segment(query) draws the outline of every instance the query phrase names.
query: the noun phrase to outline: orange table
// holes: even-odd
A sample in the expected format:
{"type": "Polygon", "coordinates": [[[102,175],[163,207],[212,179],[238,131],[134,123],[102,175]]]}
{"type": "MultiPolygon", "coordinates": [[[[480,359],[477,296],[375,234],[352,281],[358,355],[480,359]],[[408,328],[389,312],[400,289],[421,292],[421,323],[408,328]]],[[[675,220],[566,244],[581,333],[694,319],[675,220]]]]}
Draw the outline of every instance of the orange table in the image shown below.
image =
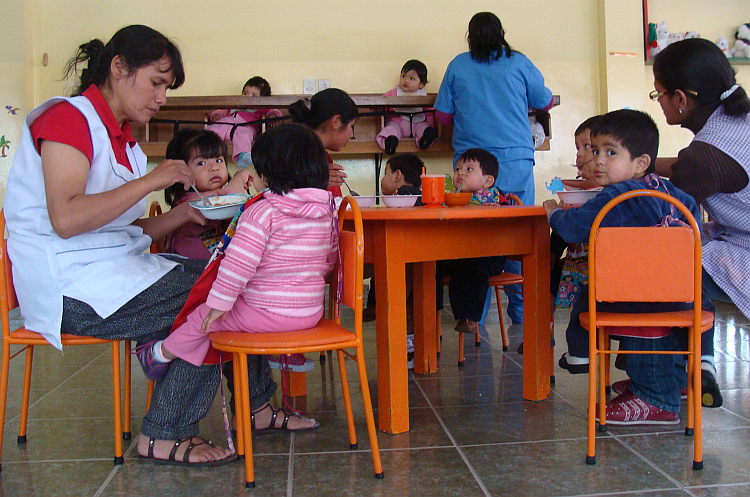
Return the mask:
{"type": "Polygon", "coordinates": [[[376,207],[362,209],[365,235],[365,261],[374,264],[376,285],[376,309],[379,429],[394,434],[409,431],[408,382],[406,339],[406,304],[405,267],[407,263],[414,263],[415,372],[423,374],[437,372],[435,293],[435,260],[500,255],[519,256],[523,266],[524,322],[523,395],[526,400],[545,400],[550,392],[550,358],[549,228],[543,206],[469,206],[456,208],[394,208],[376,207]]]}

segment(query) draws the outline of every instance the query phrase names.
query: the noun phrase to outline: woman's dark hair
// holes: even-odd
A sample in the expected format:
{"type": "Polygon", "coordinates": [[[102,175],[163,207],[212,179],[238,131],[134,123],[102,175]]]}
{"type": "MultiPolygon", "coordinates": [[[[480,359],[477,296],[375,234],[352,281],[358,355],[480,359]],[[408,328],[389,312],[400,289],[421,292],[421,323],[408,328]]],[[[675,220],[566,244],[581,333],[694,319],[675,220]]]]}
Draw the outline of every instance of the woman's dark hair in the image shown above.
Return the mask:
{"type": "Polygon", "coordinates": [[[311,128],[297,124],[285,123],[269,129],[260,135],[254,143],[251,151],[252,161],[257,173],[262,176],[271,191],[276,194],[283,195],[294,189],[303,188],[316,188],[326,190],[328,183],[329,173],[327,155],[324,147],[320,139],[311,128]]]}
{"type": "Polygon", "coordinates": [[[474,15],[469,23],[467,38],[472,59],[481,63],[488,63],[492,60],[499,59],[503,54],[503,48],[507,57],[511,57],[512,53],[512,49],[505,39],[505,33],[500,20],[497,16],[489,12],[481,12],[474,15]]]}
{"type": "Polygon", "coordinates": [[[358,118],[357,106],[345,91],[334,88],[329,88],[317,93],[309,99],[302,99],[291,104],[288,109],[293,121],[297,123],[301,123],[306,125],[313,129],[316,129],[335,115],[341,116],[342,125],[346,125],[358,118]]]}
{"type": "Polygon", "coordinates": [[[416,59],[412,59],[407,61],[402,68],[400,74],[403,75],[409,71],[414,70],[419,78],[421,83],[425,86],[428,82],[427,77],[427,69],[426,65],[422,62],[416,59]]]}
{"type": "MultiPolygon", "coordinates": [[[[221,157],[226,158],[228,153],[226,144],[215,132],[208,130],[202,130],[186,128],[178,131],[167,145],[165,156],[166,159],[182,160],[187,163],[194,152],[198,156],[210,159],[221,157]]],[[[176,183],[165,190],[165,201],[170,207],[174,207],[177,201],[187,193],[182,183],[176,183]]]]}
{"type": "Polygon", "coordinates": [[[738,87],[721,101],[722,94],[732,89],[736,84],[735,73],[723,52],[713,43],[703,38],[692,38],[670,44],[656,56],[653,67],[654,77],[670,94],[679,89],[683,91],[689,98],[693,98],[699,106],[722,104],[727,115],[734,116],[743,116],[750,112],[750,101],[746,92],[742,87],[738,87]]]}
{"type": "Polygon", "coordinates": [[[271,96],[271,89],[270,85],[267,80],[259,76],[254,76],[245,83],[242,88],[243,92],[246,87],[254,87],[258,88],[260,92],[260,96],[271,96]]]}
{"type": "Polygon", "coordinates": [[[86,63],[86,67],[81,70],[79,83],[72,95],[78,96],[92,84],[101,87],[109,77],[111,62],[115,56],[119,56],[130,71],[149,65],[166,57],[170,60],[174,79],[169,88],[176,89],[184,83],[185,75],[181,53],[176,45],[161,33],[149,27],[142,25],[132,25],[119,29],[106,45],[99,39],[92,40],[79,46],[77,53],[66,65],[64,72],[65,78],[77,73],[79,65],[86,63]]]}

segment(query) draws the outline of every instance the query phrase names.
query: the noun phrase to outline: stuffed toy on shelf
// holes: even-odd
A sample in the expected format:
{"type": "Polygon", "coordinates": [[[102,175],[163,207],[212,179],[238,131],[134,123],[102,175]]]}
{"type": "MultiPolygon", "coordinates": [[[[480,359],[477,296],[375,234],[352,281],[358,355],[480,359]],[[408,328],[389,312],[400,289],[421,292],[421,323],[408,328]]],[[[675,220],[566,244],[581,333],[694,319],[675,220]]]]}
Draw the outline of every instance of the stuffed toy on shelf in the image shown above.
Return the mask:
{"type": "Polygon", "coordinates": [[[735,58],[750,58],[750,23],[745,23],[739,27],[735,35],[736,40],[732,52],[732,56],[735,58]]]}

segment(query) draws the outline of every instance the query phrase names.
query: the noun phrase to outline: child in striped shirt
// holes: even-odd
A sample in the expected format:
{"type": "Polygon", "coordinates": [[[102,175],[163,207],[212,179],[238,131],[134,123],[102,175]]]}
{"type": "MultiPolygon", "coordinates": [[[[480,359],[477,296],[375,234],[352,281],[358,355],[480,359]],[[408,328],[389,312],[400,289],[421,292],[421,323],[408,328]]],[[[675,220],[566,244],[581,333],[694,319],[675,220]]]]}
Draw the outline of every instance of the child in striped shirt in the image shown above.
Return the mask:
{"type": "Polygon", "coordinates": [[[252,332],[279,332],[311,328],[321,319],[324,310],[325,278],[334,267],[337,256],[338,240],[331,194],[326,189],[328,182],[328,164],[325,150],[319,138],[307,127],[294,124],[283,124],[267,131],[258,137],[251,153],[257,175],[253,176],[253,183],[258,192],[266,189],[261,200],[249,206],[240,216],[234,237],[227,249],[206,302],[189,315],[186,322],[163,341],[157,342],[153,348],[154,361],[167,363],[176,357],[198,366],[202,364],[210,344],[208,333],[216,330],[252,332]]]}

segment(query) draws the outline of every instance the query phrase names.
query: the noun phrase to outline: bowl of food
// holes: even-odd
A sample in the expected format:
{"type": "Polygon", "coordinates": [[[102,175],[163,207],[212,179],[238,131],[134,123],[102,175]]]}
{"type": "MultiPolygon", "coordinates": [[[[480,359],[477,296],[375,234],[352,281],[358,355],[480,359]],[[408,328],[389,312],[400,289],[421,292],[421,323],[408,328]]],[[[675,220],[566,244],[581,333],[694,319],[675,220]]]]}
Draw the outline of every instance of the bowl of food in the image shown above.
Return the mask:
{"type": "Polygon", "coordinates": [[[603,188],[593,188],[595,189],[583,190],[561,191],[556,192],[563,204],[570,206],[580,205],[595,197],[603,188]]]}
{"type": "Polygon", "coordinates": [[[457,207],[464,206],[468,205],[472,198],[473,193],[469,192],[445,192],[445,204],[450,207],[457,207]]]}
{"type": "Polygon", "coordinates": [[[409,207],[414,206],[416,202],[420,195],[385,195],[381,197],[386,207],[409,207]]]}
{"type": "Polygon", "coordinates": [[[204,205],[201,199],[191,201],[190,205],[200,211],[202,215],[208,219],[215,220],[231,219],[238,212],[241,207],[248,199],[248,195],[236,194],[225,195],[208,197],[206,198],[212,205],[204,205]]]}
{"type": "MultiPolygon", "coordinates": [[[[375,200],[376,196],[351,196],[357,203],[360,208],[364,208],[372,206],[375,200]]],[[[340,207],[343,197],[334,197],[335,205],[337,209],[340,207]]]]}

